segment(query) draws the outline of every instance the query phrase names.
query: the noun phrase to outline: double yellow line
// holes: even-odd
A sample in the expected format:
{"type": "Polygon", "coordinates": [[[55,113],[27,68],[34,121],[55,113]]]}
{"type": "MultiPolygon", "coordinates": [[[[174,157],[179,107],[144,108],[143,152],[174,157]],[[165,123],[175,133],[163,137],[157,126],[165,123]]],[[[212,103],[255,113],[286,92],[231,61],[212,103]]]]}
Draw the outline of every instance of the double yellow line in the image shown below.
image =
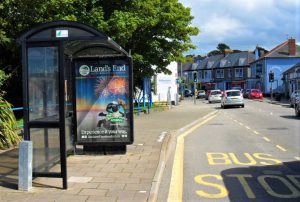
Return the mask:
{"type": "Polygon", "coordinates": [[[182,134],[177,137],[176,148],[174,156],[172,171],[172,173],[170,185],[168,197],[168,202],[178,202],[182,201],[183,187],[183,177],[184,157],[184,138],[190,134],[195,130],[217,116],[218,115],[214,114],[197,124],[192,127],[182,134]]]}

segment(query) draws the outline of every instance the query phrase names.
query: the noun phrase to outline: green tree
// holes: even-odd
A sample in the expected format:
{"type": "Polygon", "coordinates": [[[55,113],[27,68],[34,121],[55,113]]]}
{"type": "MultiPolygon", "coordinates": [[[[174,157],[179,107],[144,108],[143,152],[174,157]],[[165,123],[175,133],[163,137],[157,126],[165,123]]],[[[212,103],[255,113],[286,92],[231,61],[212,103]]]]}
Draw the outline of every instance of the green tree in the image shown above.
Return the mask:
{"type": "MultiPolygon", "coordinates": [[[[184,61],[183,53],[191,48],[194,48],[190,37],[199,33],[198,28],[191,26],[192,17],[189,8],[184,7],[178,0],[112,0],[108,1],[104,0],[34,0],[5,0],[0,5],[0,49],[1,53],[0,66],[4,66],[11,71],[17,70],[19,75],[21,74],[20,61],[20,48],[15,41],[23,32],[28,30],[35,25],[41,23],[56,20],[70,20],[82,22],[90,25],[102,31],[112,38],[126,50],[132,53],[134,64],[134,81],[136,86],[142,85],[142,78],[146,76],[151,76],[156,73],[162,72],[169,73],[166,67],[171,61],[184,61]]],[[[20,90],[16,92],[20,95],[20,90]]],[[[20,89],[19,85],[16,89],[20,89]]],[[[17,97],[12,95],[9,97],[17,97]]]]}
{"type": "Polygon", "coordinates": [[[230,49],[230,47],[224,43],[219,43],[217,47],[217,50],[220,51],[221,54],[224,54],[225,53],[225,49],[230,49]]]}
{"type": "Polygon", "coordinates": [[[223,43],[219,43],[216,48],[216,50],[210,51],[208,54],[208,56],[210,56],[224,54],[226,49],[230,49],[230,48],[227,44],[223,43]]]}

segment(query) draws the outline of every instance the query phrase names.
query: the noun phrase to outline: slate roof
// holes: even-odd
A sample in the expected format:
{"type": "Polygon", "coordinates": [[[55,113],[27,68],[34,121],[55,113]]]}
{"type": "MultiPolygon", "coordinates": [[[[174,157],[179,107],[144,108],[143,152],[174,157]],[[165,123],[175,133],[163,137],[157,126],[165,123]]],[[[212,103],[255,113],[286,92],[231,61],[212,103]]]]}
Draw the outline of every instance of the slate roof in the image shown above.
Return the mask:
{"type": "Polygon", "coordinates": [[[296,44],[296,54],[294,55],[289,55],[288,48],[288,40],[280,44],[268,52],[268,53],[261,57],[262,58],[266,58],[283,57],[300,57],[300,46],[296,44]]]}
{"type": "Polygon", "coordinates": [[[296,68],[299,68],[300,70],[300,63],[298,63],[296,64],[282,73],[283,74],[288,74],[294,72],[296,68]]]}

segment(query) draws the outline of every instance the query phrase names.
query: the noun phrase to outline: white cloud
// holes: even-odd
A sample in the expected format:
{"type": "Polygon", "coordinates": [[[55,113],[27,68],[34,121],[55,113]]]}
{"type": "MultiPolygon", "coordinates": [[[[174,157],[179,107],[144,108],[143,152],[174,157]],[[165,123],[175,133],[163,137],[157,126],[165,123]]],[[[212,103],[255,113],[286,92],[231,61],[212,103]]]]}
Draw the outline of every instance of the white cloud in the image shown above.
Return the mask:
{"type": "Polygon", "coordinates": [[[248,50],[258,44],[265,47],[272,48],[287,39],[287,37],[295,37],[298,42],[300,39],[299,33],[300,27],[299,23],[300,11],[300,0],[200,0],[178,0],[185,5],[192,8],[192,15],[194,16],[193,25],[198,27],[201,31],[198,37],[193,37],[194,43],[201,48],[191,52],[197,54],[204,54],[214,49],[218,43],[223,42],[227,43],[232,48],[244,50],[248,50]]]}

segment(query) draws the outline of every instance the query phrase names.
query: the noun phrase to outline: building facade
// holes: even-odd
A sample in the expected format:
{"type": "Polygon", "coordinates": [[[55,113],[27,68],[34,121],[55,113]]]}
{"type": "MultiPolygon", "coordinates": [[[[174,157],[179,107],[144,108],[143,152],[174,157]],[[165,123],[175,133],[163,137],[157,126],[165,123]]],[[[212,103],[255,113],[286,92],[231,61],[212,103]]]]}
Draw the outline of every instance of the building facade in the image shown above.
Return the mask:
{"type": "Polygon", "coordinates": [[[271,91],[271,84],[269,81],[269,73],[272,72],[274,73],[274,81],[272,84],[272,92],[284,93],[285,90],[283,84],[283,72],[295,65],[295,64],[300,62],[300,46],[296,45],[296,40],[291,38],[281,44],[280,44],[267,53],[261,55],[257,54],[258,50],[256,48],[255,52],[256,60],[250,64],[251,72],[251,76],[248,80],[247,84],[247,88],[259,88],[264,93],[269,94],[271,91]]]}

